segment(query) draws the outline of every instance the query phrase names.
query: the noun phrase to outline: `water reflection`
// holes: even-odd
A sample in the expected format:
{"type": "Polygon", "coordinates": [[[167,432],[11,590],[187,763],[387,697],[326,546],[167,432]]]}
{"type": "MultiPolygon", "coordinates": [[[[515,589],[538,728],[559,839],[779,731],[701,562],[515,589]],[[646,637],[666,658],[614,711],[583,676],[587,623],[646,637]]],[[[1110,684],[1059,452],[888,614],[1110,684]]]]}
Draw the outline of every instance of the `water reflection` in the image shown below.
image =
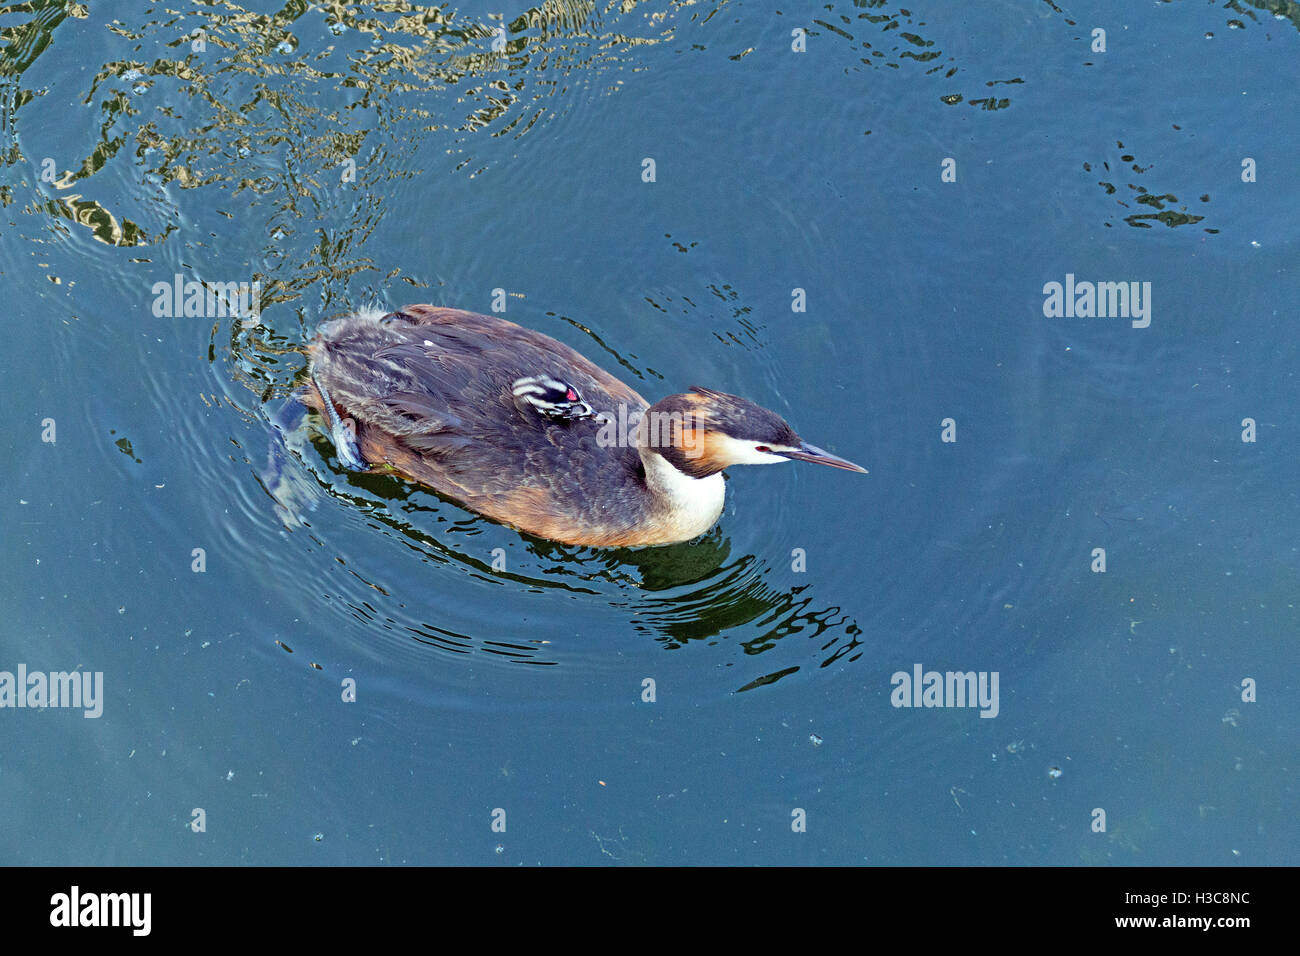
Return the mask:
{"type": "MultiPolygon", "coordinates": [[[[815,584],[784,586],[773,583],[778,573],[765,559],[753,554],[736,555],[722,525],[691,542],[652,548],[595,549],[555,542],[512,531],[469,512],[435,492],[391,475],[336,470],[326,464],[333,451],[327,439],[317,433],[301,451],[309,453],[282,466],[310,476],[319,514],[321,499],[353,510],[406,549],[402,552],[380,550],[386,560],[401,561],[414,555],[418,562],[458,573],[481,584],[506,585],[526,603],[530,594],[559,593],[583,596],[620,612],[632,632],[645,636],[669,651],[695,643],[733,639],[745,655],[759,655],[796,636],[817,642],[821,667],[860,657],[860,627],[839,606],[821,606],[814,597],[815,584]],[[514,536],[525,553],[509,555],[501,543],[514,536]],[[487,548],[480,540],[486,531],[493,535],[487,548]]],[[[410,598],[393,588],[369,579],[354,567],[348,569],[353,585],[336,606],[353,618],[457,655],[480,651],[521,663],[556,664],[545,652],[565,635],[530,641],[478,637],[428,620],[412,621],[408,611],[382,610],[390,603],[404,609],[410,598]]],[[[313,531],[314,515],[309,512],[295,522],[314,548],[332,548],[313,531]]],[[[249,521],[268,520],[269,507],[247,517],[249,521]]],[[[455,593],[454,577],[441,585],[455,593]]]]}

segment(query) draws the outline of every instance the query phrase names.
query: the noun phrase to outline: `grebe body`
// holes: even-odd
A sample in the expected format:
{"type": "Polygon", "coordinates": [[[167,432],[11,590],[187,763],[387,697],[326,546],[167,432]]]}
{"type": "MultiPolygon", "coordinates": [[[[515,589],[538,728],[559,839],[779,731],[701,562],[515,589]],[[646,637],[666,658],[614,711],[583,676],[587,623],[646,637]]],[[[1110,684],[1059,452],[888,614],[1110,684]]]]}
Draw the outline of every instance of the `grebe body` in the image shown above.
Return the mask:
{"type": "Polygon", "coordinates": [[[322,324],[309,350],[311,382],[299,397],[326,419],[341,464],[356,470],[383,466],[489,517],[538,536],[572,544],[605,547],[655,545],[686,541],[708,530],[721,515],[725,493],[722,469],[732,464],[806,460],[857,471],[866,469],[803,442],[780,416],[737,396],[698,387],[649,405],[641,395],[564,344],[501,318],[418,304],[392,313],[364,311],[322,324]]]}

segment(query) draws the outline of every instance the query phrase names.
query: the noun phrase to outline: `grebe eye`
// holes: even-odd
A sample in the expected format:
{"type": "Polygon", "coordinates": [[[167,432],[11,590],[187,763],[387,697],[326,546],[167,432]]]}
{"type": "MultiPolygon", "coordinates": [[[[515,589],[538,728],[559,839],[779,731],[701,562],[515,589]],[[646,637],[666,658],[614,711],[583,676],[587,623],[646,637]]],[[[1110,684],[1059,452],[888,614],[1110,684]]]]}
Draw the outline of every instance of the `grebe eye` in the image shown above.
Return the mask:
{"type": "Polygon", "coordinates": [[[578,395],[575,389],[569,387],[566,392],[566,400],[571,401],[575,401],[578,399],[578,395]]]}
{"type": "Polygon", "coordinates": [[[756,451],[764,453],[771,453],[771,449],[767,446],[760,445],[755,448],[756,451]]]}

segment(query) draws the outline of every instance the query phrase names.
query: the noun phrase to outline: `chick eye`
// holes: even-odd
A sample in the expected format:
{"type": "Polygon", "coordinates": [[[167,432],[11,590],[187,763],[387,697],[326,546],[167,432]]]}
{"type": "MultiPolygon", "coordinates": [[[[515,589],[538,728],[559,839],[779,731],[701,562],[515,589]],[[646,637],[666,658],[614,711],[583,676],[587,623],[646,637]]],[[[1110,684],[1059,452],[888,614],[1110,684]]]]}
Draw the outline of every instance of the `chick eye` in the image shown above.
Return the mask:
{"type": "Polygon", "coordinates": [[[578,394],[574,388],[569,387],[566,392],[566,401],[576,401],[578,398],[578,394]]]}

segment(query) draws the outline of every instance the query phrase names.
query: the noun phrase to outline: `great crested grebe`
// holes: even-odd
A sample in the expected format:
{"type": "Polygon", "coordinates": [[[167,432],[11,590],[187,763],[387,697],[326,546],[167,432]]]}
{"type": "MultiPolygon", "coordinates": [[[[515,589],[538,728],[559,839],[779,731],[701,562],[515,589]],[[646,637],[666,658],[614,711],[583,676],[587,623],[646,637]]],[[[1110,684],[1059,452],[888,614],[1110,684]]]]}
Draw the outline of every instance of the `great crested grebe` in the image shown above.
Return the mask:
{"type": "Polygon", "coordinates": [[[722,513],[725,492],[722,469],[735,464],[765,464],[797,459],[859,472],[867,470],[803,441],[780,416],[738,396],[698,387],[648,405],[643,397],[563,343],[500,318],[428,305],[414,305],[396,312],[365,311],[323,323],[309,351],[311,381],[297,397],[326,418],[340,463],[356,471],[380,466],[429,487],[475,511],[529,533],[570,544],[604,547],[656,545],[687,541],[709,529],[722,513]]]}

